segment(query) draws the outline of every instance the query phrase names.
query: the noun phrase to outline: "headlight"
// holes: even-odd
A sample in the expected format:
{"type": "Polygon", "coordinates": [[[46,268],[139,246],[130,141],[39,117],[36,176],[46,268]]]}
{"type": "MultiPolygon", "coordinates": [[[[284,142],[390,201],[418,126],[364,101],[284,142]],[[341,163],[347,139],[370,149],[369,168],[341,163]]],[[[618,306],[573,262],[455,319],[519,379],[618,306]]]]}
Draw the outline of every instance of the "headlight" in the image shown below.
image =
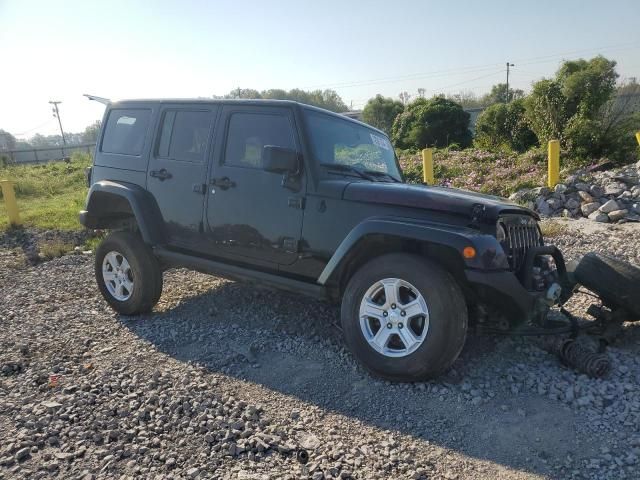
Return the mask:
{"type": "Polygon", "coordinates": [[[506,231],[501,222],[497,223],[496,232],[496,239],[497,239],[499,243],[504,243],[502,242],[506,241],[507,236],[506,231]]]}

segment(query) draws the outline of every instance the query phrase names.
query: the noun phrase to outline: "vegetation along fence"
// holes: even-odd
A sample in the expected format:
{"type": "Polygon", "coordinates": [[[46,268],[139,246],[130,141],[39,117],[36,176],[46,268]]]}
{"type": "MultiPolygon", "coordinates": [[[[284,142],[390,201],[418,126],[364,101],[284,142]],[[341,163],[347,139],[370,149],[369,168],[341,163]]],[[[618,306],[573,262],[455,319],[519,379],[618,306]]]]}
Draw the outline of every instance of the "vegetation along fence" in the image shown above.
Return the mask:
{"type": "Polygon", "coordinates": [[[15,164],[42,163],[52,161],[62,160],[70,157],[73,152],[83,152],[92,153],[95,148],[96,143],[89,143],[85,144],[81,144],[62,146],[34,148],[0,151],[0,157],[5,157],[6,163],[15,164]]]}

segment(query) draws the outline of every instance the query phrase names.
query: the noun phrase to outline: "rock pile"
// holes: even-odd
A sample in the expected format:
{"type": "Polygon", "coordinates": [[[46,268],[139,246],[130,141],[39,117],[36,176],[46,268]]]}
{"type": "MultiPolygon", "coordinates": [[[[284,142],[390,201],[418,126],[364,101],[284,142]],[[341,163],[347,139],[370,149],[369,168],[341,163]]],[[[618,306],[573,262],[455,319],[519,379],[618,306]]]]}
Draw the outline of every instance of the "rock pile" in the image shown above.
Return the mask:
{"type": "Polygon", "coordinates": [[[509,199],[535,210],[543,217],[564,217],[575,218],[586,217],[597,222],[612,223],[633,221],[640,222],[640,161],[635,164],[612,170],[596,172],[579,171],[567,177],[565,183],[558,184],[552,189],[545,187],[521,190],[511,195],[509,199]]]}

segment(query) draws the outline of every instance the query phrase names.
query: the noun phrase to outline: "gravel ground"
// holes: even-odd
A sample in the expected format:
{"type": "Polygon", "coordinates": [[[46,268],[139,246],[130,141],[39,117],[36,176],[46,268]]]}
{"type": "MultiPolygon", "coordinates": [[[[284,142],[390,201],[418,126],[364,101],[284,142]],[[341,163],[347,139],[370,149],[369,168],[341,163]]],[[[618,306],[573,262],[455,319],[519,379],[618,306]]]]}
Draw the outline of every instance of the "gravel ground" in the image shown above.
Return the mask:
{"type": "MultiPolygon", "coordinates": [[[[154,313],[136,318],[115,315],[101,298],[93,280],[93,256],[86,254],[71,255],[35,265],[26,264],[21,250],[5,243],[0,255],[0,478],[162,478],[297,479],[301,478],[520,479],[536,478],[635,479],[640,477],[640,324],[625,324],[625,336],[608,350],[614,367],[608,378],[593,380],[565,368],[530,339],[470,335],[461,357],[446,376],[434,382],[394,385],[369,377],[346,351],[337,326],[337,307],[182,270],[166,272],[164,293],[154,313]],[[308,453],[308,463],[295,458],[300,448],[308,453]]],[[[571,221],[567,231],[552,239],[570,257],[592,250],[609,252],[640,265],[640,230],[636,225],[596,226],[571,221]]],[[[589,305],[589,297],[582,296],[571,303],[576,312],[589,305]]]]}

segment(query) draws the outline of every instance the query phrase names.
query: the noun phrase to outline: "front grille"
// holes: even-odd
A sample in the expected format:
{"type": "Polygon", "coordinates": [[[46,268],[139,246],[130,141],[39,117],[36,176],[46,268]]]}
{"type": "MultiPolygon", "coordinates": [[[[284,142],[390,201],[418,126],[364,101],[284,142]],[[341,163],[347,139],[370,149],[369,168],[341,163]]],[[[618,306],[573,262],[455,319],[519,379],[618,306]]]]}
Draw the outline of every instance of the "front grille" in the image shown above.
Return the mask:
{"type": "Polygon", "coordinates": [[[537,223],[532,217],[515,215],[502,217],[499,222],[505,228],[506,237],[502,243],[503,248],[507,254],[511,270],[517,272],[523,266],[527,252],[530,247],[543,245],[543,241],[541,233],[537,223]]]}

